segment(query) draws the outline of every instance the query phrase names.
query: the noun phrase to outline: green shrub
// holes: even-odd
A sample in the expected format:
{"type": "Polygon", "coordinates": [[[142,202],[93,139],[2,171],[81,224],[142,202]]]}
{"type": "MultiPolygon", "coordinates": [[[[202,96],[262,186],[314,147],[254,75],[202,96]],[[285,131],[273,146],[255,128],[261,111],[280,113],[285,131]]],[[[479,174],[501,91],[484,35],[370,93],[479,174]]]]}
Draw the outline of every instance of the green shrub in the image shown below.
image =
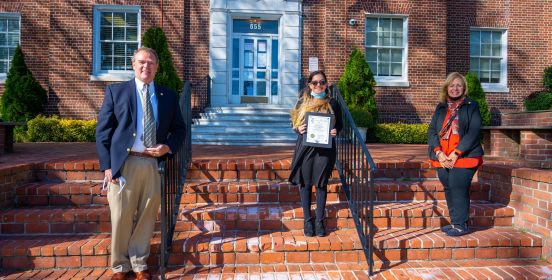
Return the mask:
{"type": "Polygon", "coordinates": [[[548,66],[550,67],[545,68],[543,76],[543,84],[545,88],[548,92],[552,92],[552,66],[548,66]]]}
{"type": "Polygon", "coordinates": [[[349,109],[353,107],[367,110],[370,113],[373,123],[377,123],[378,116],[378,112],[375,97],[376,92],[374,88],[376,84],[372,71],[366,61],[364,54],[359,49],[354,49],[345,67],[344,72],[338,83],[338,87],[349,109]]]}
{"type": "Polygon", "coordinates": [[[486,100],[485,93],[477,76],[477,75],[471,72],[468,72],[465,77],[467,81],[467,85],[468,89],[467,96],[476,101],[479,105],[480,112],[482,120],[482,124],[485,126],[491,125],[491,115],[486,100]]]}
{"type": "Polygon", "coordinates": [[[61,119],[57,116],[47,117],[40,115],[28,122],[27,140],[33,142],[95,142],[95,134],[96,120],[81,120],[61,119]]]}
{"type": "Polygon", "coordinates": [[[168,47],[167,39],[162,29],[158,27],[147,29],[144,34],[142,40],[144,47],[148,47],[153,49],[157,52],[159,59],[159,66],[154,81],[155,83],[172,89],[178,93],[180,92],[183,86],[183,81],[178,76],[174,67],[171,54],[168,47]]]}
{"type": "Polygon", "coordinates": [[[361,108],[351,107],[350,106],[349,110],[354,121],[357,127],[361,127],[372,128],[374,125],[372,117],[369,111],[366,110],[361,108]]]}
{"type": "Polygon", "coordinates": [[[44,105],[47,101],[47,96],[46,92],[34,77],[32,73],[28,68],[25,62],[24,55],[19,45],[15,50],[5,84],[4,92],[0,100],[0,112],[4,121],[28,121],[41,113],[44,105]]]}
{"type": "Polygon", "coordinates": [[[552,92],[535,92],[528,96],[524,101],[524,106],[526,111],[548,110],[552,109],[552,92]]]}
{"type": "Polygon", "coordinates": [[[384,124],[377,124],[375,128],[375,134],[377,138],[379,143],[396,144],[427,144],[428,124],[415,124],[393,123],[386,123],[384,124]]]}

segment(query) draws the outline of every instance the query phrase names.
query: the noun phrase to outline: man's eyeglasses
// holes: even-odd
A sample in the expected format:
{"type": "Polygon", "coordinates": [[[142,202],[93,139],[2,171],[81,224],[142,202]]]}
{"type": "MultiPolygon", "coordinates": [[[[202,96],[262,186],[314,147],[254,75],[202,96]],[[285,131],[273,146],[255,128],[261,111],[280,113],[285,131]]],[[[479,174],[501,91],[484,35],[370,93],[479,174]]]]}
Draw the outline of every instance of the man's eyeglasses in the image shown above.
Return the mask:
{"type": "Polygon", "coordinates": [[[328,83],[324,80],[319,80],[321,81],[311,81],[310,84],[312,84],[314,86],[319,86],[317,85],[323,86],[327,84],[328,83]]]}

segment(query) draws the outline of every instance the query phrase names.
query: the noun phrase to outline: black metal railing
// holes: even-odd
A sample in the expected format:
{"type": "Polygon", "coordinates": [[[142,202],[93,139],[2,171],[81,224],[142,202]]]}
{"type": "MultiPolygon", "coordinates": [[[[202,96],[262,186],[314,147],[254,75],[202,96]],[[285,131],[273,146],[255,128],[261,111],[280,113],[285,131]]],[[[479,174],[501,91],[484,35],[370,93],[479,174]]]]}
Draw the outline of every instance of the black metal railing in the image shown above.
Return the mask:
{"type": "Polygon", "coordinates": [[[193,118],[200,118],[200,113],[204,113],[205,109],[211,105],[211,77],[208,75],[193,84],[192,107],[191,105],[192,114],[193,118]]]}
{"type": "Polygon", "coordinates": [[[376,230],[373,223],[374,195],[374,177],[376,167],[363,138],[358,130],[346,105],[336,85],[330,87],[332,96],[337,100],[342,112],[343,127],[337,139],[337,158],[336,165],[344,191],[346,195],[359,237],[360,238],[369,267],[369,274],[373,276],[373,256],[374,250],[373,241],[376,230]]]}
{"type": "Polygon", "coordinates": [[[165,279],[164,272],[167,265],[173,239],[174,230],[178,214],[180,201],[187,173],[188,167],[191,161],[191,122],[192,118],[191,105],[191,84],[186,80],[179,100],[179,104],[186,127],[186,135],[182,144],[177,152],[159,165],[159,172],[161,176],[161,238],[159,271],[162,279],[165,279]]]}

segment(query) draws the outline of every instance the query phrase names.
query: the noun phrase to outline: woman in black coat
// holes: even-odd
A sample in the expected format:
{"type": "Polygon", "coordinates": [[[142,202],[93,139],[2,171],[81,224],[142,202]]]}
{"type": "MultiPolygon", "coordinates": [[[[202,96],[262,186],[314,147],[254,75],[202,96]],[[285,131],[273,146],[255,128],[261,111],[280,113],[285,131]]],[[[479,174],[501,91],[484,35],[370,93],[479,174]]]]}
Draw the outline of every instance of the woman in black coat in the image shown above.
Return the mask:
{"type": "Polygon", "coordinates": [[[437,172],[440,182],[444,185],[445,196],[451,219],[451,224],[442,228],[443,232],[450,236],[459,236],[469,233],[467,222],[469,217],[470,199],[469,195],[471,182],[478,168],[483,162],[483,151],[480,141],[480,134],[482,122],[478,103],[467,97],[467,86],[466,79],[460,74],[455,72],[449,74],[441,90],[440,101],[435,110],[428,131],[429,156],[432,167],[438,168],[437,172]]]}
{"type": "Polygon", "coordinates": [[[327,87],[327,79],[324,71],[315,71],[310,74],[308,80],[308,86],[303,90],[299,99],[295,107],[291,112],[291,116],[293,129],[298,133],[291,169],[290,182],[296,185],[300,185],[300,194],[302,206],[304,214],[304,232],[305,236],[326,236],[324,224],[328,181],[334,167],[336,159],[336,148],[335,137],[342,128],[341,111],[336,100],[329,96],[329,91],[327,87]],[[303,138],[306,130],[305,115],[308,112],[329,113],[335,115],[335,122],[333,127],[330,132],[332,139],[332,148],[315,147],[303,145],[303,138]],[[316,218],[313,226],[313,219],[310,213],[312,186],[316,185],[316,218]]]}

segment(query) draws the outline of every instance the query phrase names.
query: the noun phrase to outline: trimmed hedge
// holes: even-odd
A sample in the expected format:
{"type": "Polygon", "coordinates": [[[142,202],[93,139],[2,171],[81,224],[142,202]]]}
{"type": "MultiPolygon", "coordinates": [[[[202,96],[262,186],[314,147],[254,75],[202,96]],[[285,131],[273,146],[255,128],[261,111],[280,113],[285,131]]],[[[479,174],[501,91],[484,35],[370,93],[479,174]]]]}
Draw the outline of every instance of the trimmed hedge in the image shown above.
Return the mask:
{"type": "Polygon", "coordinates": [[[428,124],[415,124],[393,123],[385,123],[383,124],[377,124],[375,130],[375,134],[377,139],[379,143],[394,144],[427,144],[428,124]]]}
{"type": "Polygon", "coordinates": [[[26,134],[25,140],[33,142],[95,142],[95,138],[96,120],[83,120],[61,119],[57,116],[47,117],[40,115],[26,123],[28,126],[27,136],[26,134]]]}
{"type": "Polygon", "coordinates": [[[548,110],[552,109],[552,92],[537,92],[528,96],[524,101],[524,106],[526,110],[527,111],[531,111],[548,110]]]}

